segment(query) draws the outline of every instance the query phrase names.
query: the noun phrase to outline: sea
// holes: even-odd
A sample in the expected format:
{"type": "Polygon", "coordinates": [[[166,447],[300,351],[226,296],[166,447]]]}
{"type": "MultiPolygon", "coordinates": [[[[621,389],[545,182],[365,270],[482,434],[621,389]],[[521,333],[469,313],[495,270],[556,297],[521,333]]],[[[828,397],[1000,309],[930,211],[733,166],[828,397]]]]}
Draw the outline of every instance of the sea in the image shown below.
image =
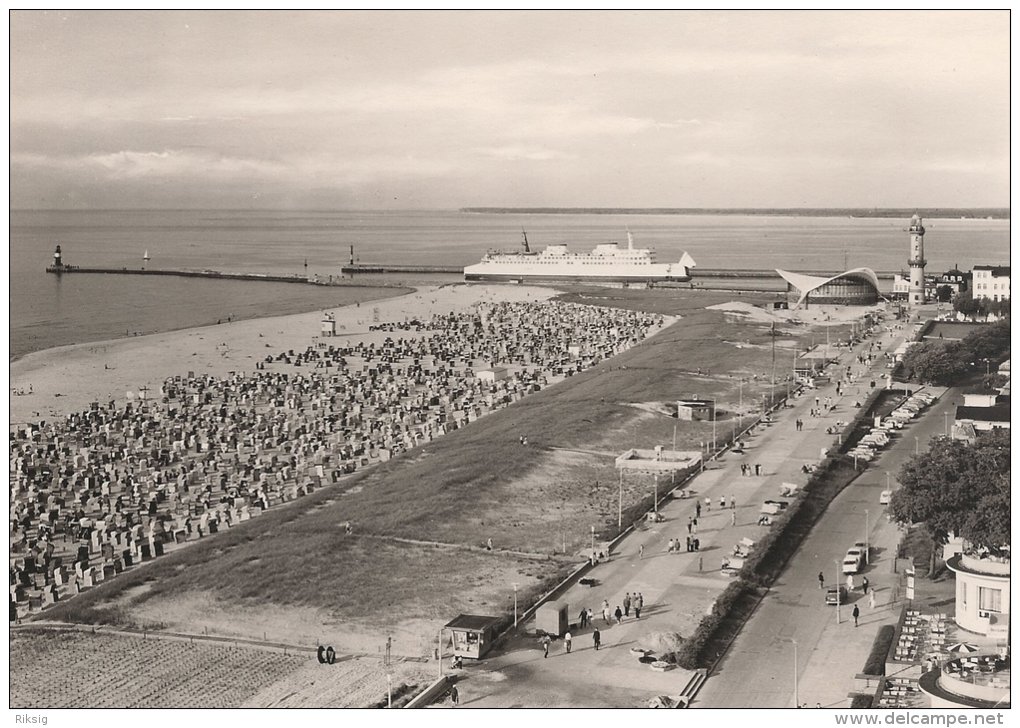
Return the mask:
{"type": "MultiPolygon", "coordinates": [[[[45,272],[59,243],[65,264],[87,267],[152,268],[333,276],[353,257],[356,262],[459,266],[476,263],[488,249],[519,249],[524,231],[534,251],[560,242],[579,252],[611,240],[625,243],[628,230],[638,246],[654,248],[659,262],[678,261],[685,250],[704,268],[833,270],[864,266],[880,271],[904,271],[908,252],[908,220],[844,216],[575,214],[480,213],[452,211],[272,211],[194,210],[60,211],[12,211],[10,215],[10,359],[53,347],[214,324],[221,321],[279,315],[330,308],[363,300],[372,289],[154,276],[79,274],[59,276],[45,272]]],[[[1009,265],[1009,219],[926,219],[925,251],[930,273],[982,264],[1009,265]]],[[[391,276],[386,283],[414,282],[391,276]]]]}

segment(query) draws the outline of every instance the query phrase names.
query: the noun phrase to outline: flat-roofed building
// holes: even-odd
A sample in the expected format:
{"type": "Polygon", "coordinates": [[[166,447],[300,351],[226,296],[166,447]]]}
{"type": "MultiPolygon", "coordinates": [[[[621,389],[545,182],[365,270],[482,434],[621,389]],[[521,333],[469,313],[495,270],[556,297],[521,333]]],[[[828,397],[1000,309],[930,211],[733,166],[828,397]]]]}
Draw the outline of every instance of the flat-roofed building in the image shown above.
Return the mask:
{"type": "Polygon", "coordinates": [[[985,298],[995,301],[1006,300],[1010,299],[1010,266],[992,266],[980,265],[974,267],[972,271],[973,293],[973,298],[985,298]]]}

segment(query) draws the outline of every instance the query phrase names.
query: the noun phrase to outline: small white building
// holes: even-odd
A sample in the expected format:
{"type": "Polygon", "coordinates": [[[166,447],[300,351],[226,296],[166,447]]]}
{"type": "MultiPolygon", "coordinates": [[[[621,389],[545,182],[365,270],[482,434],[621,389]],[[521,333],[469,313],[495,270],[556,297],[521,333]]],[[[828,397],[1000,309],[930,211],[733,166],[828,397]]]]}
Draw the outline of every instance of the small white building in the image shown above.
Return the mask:
{"type": "Polygon", "coordinates": [[[997,301],[1010,299],[1010,266],[988,266],[982,265],[973,267],[972,276],[973,289],[972,294],[974,298],[984,298],[997,301]]]}
{"type": "Polygon", "coordinates": [[[475,375],[477,379],[491,383],[502,380],[507,378],[508,372],[505,367],[493,367],[477,371],[475,375]]]}
{"type": "Polygon", "coordinates": [[[952,557],[946,562],[948,567],[956,573],[956,609],[955,622],[964,629],[980,634],[989,634],[993,615],[996,624],[1007,623],[1010,610],[1010,560],[987,556],[983,557],[962,553],[952,557]]]}

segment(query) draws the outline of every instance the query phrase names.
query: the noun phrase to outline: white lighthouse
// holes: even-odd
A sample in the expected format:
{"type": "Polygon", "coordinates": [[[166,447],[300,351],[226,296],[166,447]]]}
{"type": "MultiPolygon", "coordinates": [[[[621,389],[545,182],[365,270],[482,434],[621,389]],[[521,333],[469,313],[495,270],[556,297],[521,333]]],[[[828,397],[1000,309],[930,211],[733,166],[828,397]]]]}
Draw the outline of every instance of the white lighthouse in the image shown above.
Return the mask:
{"type": "Polygon", "coordinates": [[[926,261],[924,257],[924,239],[925,229],[919,216],[915,214],[912,218],[909,230],[910,236],[910,256],[908,263],[910,270],[910,283],[908,297],[908,302],[912,306],[926,303],[924,272],[926,261]]]}

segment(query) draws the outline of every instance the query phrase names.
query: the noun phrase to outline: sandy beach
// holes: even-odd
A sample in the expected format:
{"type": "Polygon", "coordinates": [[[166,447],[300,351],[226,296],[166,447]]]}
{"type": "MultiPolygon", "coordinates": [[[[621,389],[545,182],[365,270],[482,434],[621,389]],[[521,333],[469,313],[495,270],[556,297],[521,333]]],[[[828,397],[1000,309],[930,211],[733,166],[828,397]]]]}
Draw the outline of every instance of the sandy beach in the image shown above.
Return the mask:
{"type": "MultiPolygon", "coordinates": [[[[285,316],[248,320],[137,337],[71,345],[30,354],[10,364],[10,415],[12,424],[47,420],[85,409],[94,401],[128,401],[146,387],[148,397],[156,397],[165,378],[190,372],[220,376],[232,371],[251,371],[262,357],[293,349],[299,351],[318,341],[323,311],[285,316]]],[[[540,287],[455,284],[420,288],[411,294],[328,310],[336,317],[336,344],[383,338],[394,334],[368,331],[373,323],[394,322],[416,317],[427,318],[436,313],[462,311],[481,301],[506,301],[545,300],[556,294],[555,290],[540,287]]]]}

